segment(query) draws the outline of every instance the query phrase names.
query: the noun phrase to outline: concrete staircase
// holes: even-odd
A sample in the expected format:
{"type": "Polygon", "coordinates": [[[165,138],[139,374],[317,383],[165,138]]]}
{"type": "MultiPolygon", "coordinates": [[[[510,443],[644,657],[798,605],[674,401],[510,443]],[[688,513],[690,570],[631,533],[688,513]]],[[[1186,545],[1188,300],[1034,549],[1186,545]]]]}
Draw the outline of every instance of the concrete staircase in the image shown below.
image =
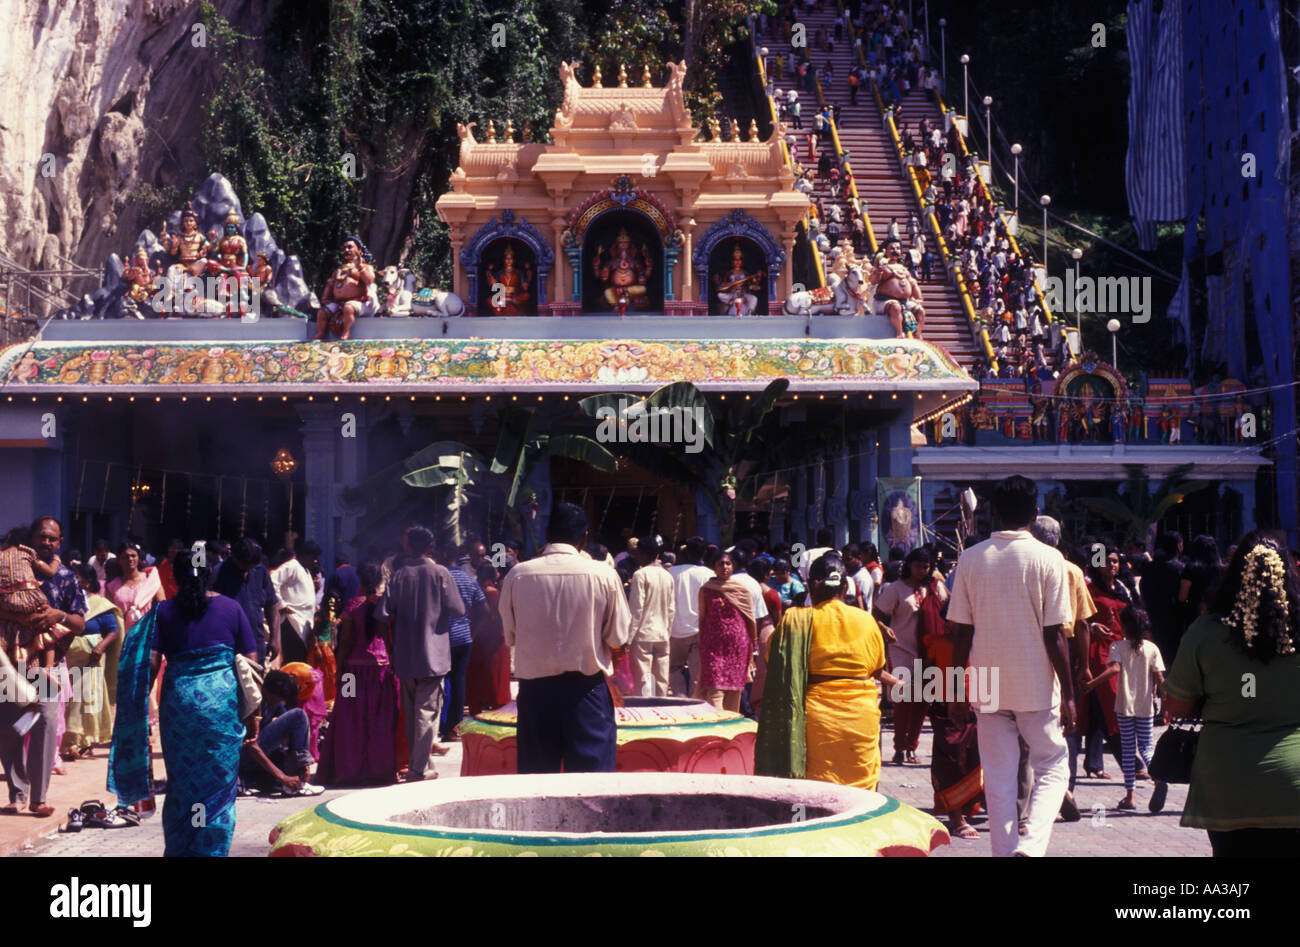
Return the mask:
{"type": "MultiPolygon", "coordinates": [[[[869,84],[860,85],[856,105],[852,105],[846,80],[851,67],[857,65],[851,41],[835,42],[833,53],[817,48],[814,38],[820,26],[832,37],[837,11],[832,5],[800,19],[807,26],[809,61],[820,68],[830,61],[835,77],[822,91],[827,105],[841,104],[839,135],[841,146],[850,152],[849,163],[853,171],[859,196],[878,244],[887,237],[891,218],[898,220],[903,248],[911,248],[906,229],[910,215],[919,214],[910,184],[882,120],[869,84]]],[[[964,368],[970,370],[981,353],[957,291],[940,260],[936,259],[930,279],[921,281],[926,316],[925,339],[946,349],[964,368]]],[[[909,125],[915,125],[924,114],[942,122],[937,106],[916,90],[910,92],[903,106],[909,125]]],[[[812,128],[819,107],[816,97],[800,90],[805,131],[812,128]]],[[[771,56],[791,52],[778,32],[759,37],[759,45],[767,46],[771,56]]],[[[818,181],[815,194],[827,209],[830,205],[829,186],[818,181]]],[[[787,89],[796,88],[798,80],[787,72],[776,87],[787,89]]],[[[820,146],[834,155],[834,141],[826,134],[820,146]]],[[[801,147],[799,160],[809,167],[806,147],[801,147]]],[[[850,208],[846,202],[839,202],[846,222],[850,208]]]]}

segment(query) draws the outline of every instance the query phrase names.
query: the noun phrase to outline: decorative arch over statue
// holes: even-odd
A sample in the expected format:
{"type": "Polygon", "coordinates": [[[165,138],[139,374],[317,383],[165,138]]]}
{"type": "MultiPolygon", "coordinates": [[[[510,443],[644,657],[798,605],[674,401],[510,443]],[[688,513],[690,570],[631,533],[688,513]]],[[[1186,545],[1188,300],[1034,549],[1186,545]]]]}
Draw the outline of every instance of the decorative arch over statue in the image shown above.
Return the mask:
{"type": "Polygon", "coordinates": [[[1090,389],[1093,397],[1122,402],[1127,402],[1129,394],[1128,386],[1122,375],[1093,352],[1085,352],[1079,361],[1064,371],[1056,382],[1055,391],[1056,395],[1075,396],[1082,394],[1084,388],[1090,389]]]}
{"type": "Polygon", "coordinates": [[[536,262],[536,300],[543,301],[547,299],[547,284],[554,261],[554,255],[548,243],[526,218],[516,219],[513,210],[507,209],[502,212],[500,222],[494,217],[476,231],[461,251],[460,262],[465,271],[469,296],[468,303],[471,308],[477,308],[480,302],[479,298],[480,270],[484,264],[483,253],[494,241],[504,238],[519,241],[532,251],[531,255],[536,262]]]}
{"type": "Polygon", "coordinates": [[[1092,351],[1082,354],[1079,362],[1063,371],[1054,388],[1058,414],[1058,441],[1108,441],[1120,443],[1126,440],[1129,420],[1129,389],[1124,377],[1092,351]]]}
{"type": "Polygon", "coordinates": [[[672,213],[654,194],[637,188],[629,177],[625,175],[617,178],[612,187],[592,194],[572,212],[562,238],[565,253],[573,270],[573,302],[581,302],[601,296],[589,282],[595,275],[587,271],[594,258],[594,246],[588,247],[588,238],[600,237],[615,219],[624,222],[612,234],[604,235],[604,239],[617,240],[621,231],[630,229],[627,236],[635,244],[638,254],[643,243],[650,251],[650,235],[658,239],[658,251],[651,250],[650,274],[656,285],[662,280],[662,300],[674,300],[674,269],[685,239],[672,213]],[[630,231],[640,231],[638,238],[630,231]]]}
{"type": "Polygon", "coordinates": [[[735,208],[730,213],[714,222],[695,243],[692,259],[701,302],[708,302],[713,287],[708,277],[709,261],[719,243],[736,238],[741,238],[756,244],[765,258],[766,298],[769,302],[777,298],[777,280],[785,259],[785,252],[767,228],[741,208],[735,208]]]}

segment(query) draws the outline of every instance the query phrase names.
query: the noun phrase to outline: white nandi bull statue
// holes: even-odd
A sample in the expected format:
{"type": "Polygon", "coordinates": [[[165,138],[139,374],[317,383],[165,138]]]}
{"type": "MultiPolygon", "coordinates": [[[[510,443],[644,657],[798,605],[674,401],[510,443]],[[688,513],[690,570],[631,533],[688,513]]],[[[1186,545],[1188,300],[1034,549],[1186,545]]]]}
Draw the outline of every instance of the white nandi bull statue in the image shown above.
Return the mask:
{"type": "Polygon", "coordinates": [[[459,317],[464,315],[465,307],[463,300],[453,292],[441,290],[431,287],[424,287],[415,292],[410,307],[411,314],[441,318],[459,317]]]}
{"type": "Polygon", "coordinates": [[[383,270],[381,275],[384,288],[384,294],[382,300],[384,314],[391,317],[407,317],[411,315],[414,291],[415,277],[408,269],[390,265],[383,270]]]}
{"type": "Polygon", "coordinates": [[[866,301],[863,294],[864,278],[860,267],[854,265],[848,267],[846,276],[827,287],[793,293],[784,301],[783,312],[788,315],[834,314],[839,315],[863,315],[866,311],[866,301]]]}

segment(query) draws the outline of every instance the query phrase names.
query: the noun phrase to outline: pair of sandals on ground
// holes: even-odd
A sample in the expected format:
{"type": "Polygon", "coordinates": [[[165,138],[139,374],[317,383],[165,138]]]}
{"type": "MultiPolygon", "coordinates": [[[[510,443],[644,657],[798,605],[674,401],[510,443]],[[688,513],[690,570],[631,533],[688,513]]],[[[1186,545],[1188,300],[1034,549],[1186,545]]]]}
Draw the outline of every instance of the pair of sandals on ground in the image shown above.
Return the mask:
{"type": "Polygon", "coordinates": [[[75,762],[81,760],[94,758],[93,746],[85,746],[77,749],[64,750],[60,754],[60,758],[66,762],[75,762]]]}
{"type": "Polygon", "coordinates": [[[60,831],[66,834],[79,832],[84,828],[94,828],[113,829],[135,827],[140,824],[140,815],[131,808],[121,805],[109,810],[100,800],[88,800],[78,808],[69,811],[68,822],[60,831]]]}

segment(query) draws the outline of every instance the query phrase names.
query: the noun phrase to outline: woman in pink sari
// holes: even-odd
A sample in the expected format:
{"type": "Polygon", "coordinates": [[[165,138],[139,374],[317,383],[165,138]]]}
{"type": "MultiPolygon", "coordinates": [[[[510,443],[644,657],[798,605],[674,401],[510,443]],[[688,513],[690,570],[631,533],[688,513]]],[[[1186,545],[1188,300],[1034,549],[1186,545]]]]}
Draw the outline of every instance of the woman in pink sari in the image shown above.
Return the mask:
{"type": "Polygon", "coordinates": [[[729,554],[723,552],[714,565],[715,577],[706,581],[699,593],[700,696],[718,708],[739,712],[741,692],[749,680],[757,637],[757,630],[752,599],[748,588],[733,578],[734,563],[729,554]]]}
{"type": "Polygon", "coordinates": [[[373,617],[378,598],[376,590],[382,581],[382,570],[377,562],[364,562],[358,571],[363,594],[351,601],[340,622],[337,658],[338,688],[328,728],[322,741],[317,781],[331,785],[394,784],[401,761],[399,739],[403,732],[399,707],[399,684],[389,658],[389,643],[373,617]]]}
{"type": "MultiPolygon", "coordinates": [[[[129,630],[159,602],[166,600],[158,570],[152,567],[140,569],[140,553],[138,547],[126,541],[120,545],[114,561],[121,574],[107,584],[107,597],[121,612],[125,629],[129,630]]],[[[150,720],[156,732],[159,723],[158,702],[166,666],[164,658],[150,697],[150,720]]]]}
{"type": "Polygon", "coordinates": [[[123,543],[116,554],[122,574],[107,585],[108,598],[121,610],[125,624],[128,629],[136,624],[156,603],[165,600],[165,595],[157,569],[152,567],[140,569],[140,553],[133,544],[123,543]]]}

